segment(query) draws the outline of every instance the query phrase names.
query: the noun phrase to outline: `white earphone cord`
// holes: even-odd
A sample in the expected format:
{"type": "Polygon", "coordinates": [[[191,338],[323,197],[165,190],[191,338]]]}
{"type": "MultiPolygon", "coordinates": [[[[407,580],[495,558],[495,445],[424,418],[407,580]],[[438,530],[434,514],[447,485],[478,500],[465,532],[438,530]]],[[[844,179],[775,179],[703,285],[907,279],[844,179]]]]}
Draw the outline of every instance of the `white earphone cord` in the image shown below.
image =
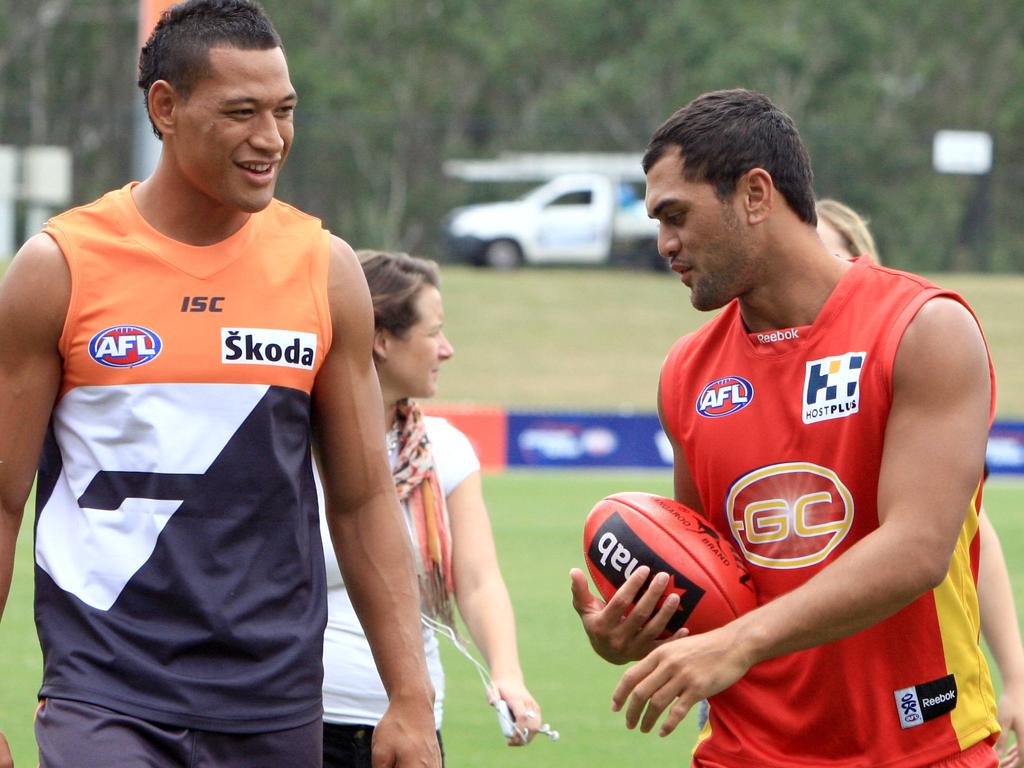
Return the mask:
{"type": "MultiPolygon", "coordinates": [[[[487,668],[474,657],[459,638],[454,629],[446,624],[427,615],[421,613],[421,620],[424,625],[448,638],[454,646],[475,668],[486,691],[496,700],[500,699],[500,693],[495,686],[487,668]]],[[[559,732],[551,729],[549,723],[545,723],[537,729],[537,733],[546,735],[550,740],[555,741],[559,740],[560,736],[559,732]]],[[[525,743],[528,736],[528,730],[518,728],[512,720],[508,718],[499,710],[499,717],[508,720],[507,725],[517,733],[525,743]]]]}

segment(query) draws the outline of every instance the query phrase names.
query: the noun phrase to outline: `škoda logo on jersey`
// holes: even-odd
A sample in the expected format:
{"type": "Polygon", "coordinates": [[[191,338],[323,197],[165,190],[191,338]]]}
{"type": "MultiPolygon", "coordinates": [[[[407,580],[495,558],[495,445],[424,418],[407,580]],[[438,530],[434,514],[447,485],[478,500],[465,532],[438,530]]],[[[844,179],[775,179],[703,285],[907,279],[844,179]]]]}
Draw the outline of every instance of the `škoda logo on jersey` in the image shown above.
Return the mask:
{"type": "Polygon", "coordinates": [[[732,484],[726,500],[726,517],[733,535],[748,562],[772,569],[796,569],[820,564],[839,546],[852,529],[855,509],[852,494],[833,470],[808,462],[788,462],[759,468],[748,473],[732,484]]]}
{"type": "Polygon", "coordinates": [[[107,328],[94,335],[89,344],[89,353],[93,360],[104,366],[118,368],[131,368],[150,362],[160,354],[162,347],[162,341],[156,333],[146,328],[132,325],[122,325],[107,328]]]}
{"type": "Polygon", "coordinates": [[[807,362],[802,405],[803,423],[810,424],[845,417],[858,412],[860,394],[859,381],[866,357],[866,352],[850,352],[842,355],[829,357],[807,362]]]}
{"type": "Polygon", "coordinates": [[[251,364],[280,366],[312,370],[316,356],[317,344],[317,335],[312,333],[274,329],[252,328],[221,328],[222,344],[222,364],[251,364]]]}

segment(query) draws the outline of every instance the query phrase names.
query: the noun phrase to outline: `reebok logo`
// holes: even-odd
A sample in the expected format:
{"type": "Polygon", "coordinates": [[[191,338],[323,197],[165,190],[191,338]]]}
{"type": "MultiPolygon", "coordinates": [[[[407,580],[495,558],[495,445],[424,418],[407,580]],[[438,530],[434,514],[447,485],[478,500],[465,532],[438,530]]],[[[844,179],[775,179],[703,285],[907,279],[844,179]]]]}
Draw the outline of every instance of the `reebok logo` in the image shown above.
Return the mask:
{"type": "Polygon", "coordinates": [[[951,674],[942,678],[907,688],[900,689],[894,692],[898,716],[903,729],[915,727],[948,713],[955,709],[957,702],[957,688],[955,677],[951,674]]]}
{"type": "Polygon", "coordinates": [[[759,343],[764,344],[772,343],[785,340],[800,339],[799,328],[792,328],[783,330],[774,331],[767,333],[760,333],[756,334],[756,338],[759,343]]]}
{"type": "Polygon", "coordinates": [[[954,699],[956,695],[956,691],[950,690],[938,696],[929,698],[922,698],[921,701],[922,706],[927,707],[943,703],[954,699]]]}
{"type": "Polygon", "coordinates": [[[317,335],[312,333],[274,329],[246,328],[221,328],[222,344],[222,364],[252,364],[280,366],[312,370],[316,356],[317,342],[317,335]]]}

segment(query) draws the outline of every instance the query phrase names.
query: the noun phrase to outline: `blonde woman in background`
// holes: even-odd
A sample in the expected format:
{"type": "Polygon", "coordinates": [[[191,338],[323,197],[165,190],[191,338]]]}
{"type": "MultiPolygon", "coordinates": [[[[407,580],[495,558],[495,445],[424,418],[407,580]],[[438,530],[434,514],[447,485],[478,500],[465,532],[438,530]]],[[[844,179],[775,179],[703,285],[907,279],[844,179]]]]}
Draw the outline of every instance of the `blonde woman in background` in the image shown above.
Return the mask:
{"type": "MultiPolygon", "coordinates": [[[[1013,768],[1021,765],[1019,746],[1024,738],[1024,654],[1009,574],[999,539],[989,517],[983,510],[979,517],[980,535],[980,550],[978,584],[979,603],[983,633],[1001,677],[1003,689],[998,702],[999,720],[1002,732],[997,748],[1001,756],[1000,767],[1013,768]],[[1009,734],[1015,734],[1015,744],[1009,745],[1009,734]]],[[[841,258],[865,257],[881,263],[874,239],[868,227],[868,220],[846,205],[833,199],[821,199],[816,202],[818,234],[830,252],[841,258]]]]}
{"type": "Polygon", "coordinates": [[[864,255],[881,264],[874,239],[868,227],[868,220],[846,205],[833,199],[824,198],[816,201],[816,210],[818,218],[817,227],[818,234],[830,252],[844,258],[864,255]]]}

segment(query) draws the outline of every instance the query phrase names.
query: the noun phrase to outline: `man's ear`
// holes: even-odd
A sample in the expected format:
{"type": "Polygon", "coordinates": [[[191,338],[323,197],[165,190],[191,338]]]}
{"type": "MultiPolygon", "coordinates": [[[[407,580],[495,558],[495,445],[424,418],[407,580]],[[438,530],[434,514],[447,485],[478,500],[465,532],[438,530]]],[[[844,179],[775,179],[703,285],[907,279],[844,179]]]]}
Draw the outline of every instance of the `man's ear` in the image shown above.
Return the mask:
{"type": "Polygon", "coordinates": [[[748,224],[759,224],[766,220],[775,204],[777,191],[771,176],[767,171],[756,166],[742,176],[738,184],[738,188],[746,215],[748,224]]]}
{"type": "Polygon", "coordinates": [[[162,135],[173,135],[175,131],[176,113],[177,106],[182,102],[181,96],[167,80],[158,80],[151,85],[147,96],[147,102],[150,118],[162,135]]]}
{"type": "Polygon", "coordinates": [[[379,328],[374,331],[372,350],[375,361],[380,362],[386,360],[388,350],[390,343],[390,333],[385,329],[379,328]]]}

